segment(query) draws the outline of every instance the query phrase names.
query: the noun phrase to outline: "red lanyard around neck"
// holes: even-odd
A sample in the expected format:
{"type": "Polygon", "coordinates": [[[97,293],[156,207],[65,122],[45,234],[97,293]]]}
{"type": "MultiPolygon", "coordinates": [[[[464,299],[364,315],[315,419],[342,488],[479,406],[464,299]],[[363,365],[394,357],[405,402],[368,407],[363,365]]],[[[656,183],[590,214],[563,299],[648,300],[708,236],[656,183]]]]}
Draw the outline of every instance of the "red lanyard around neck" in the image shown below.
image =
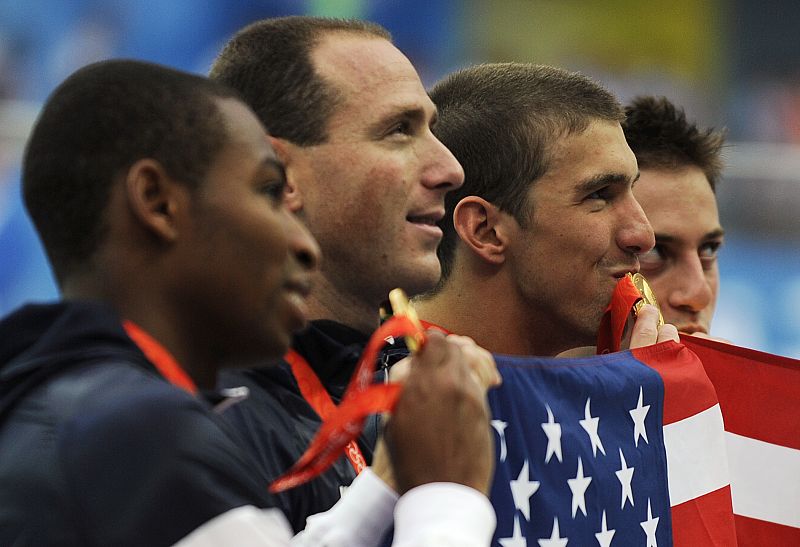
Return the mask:
{"type": "Polygon", "coordinates": [[[122,325],[128,336],[139,348],[164,378],[172,384],[187,391],[192,395],[196,395],[198,391],[196,384],[175,359],[160,343],[132,321],[124,320],[122,325]]]}
{"type": "MultiPolygon", "coordinates": [[[[336,411],[336,405],[307,361],[296,351],[290,348],[284,358],[290,365],[300,390],[301,394],[304,398],[324,422],[336,411]]],[[[355,440],[350,440],[345,447],[345,454],[356,472],[361,473],[367,466],[365,459],[355,440]]]]}
{"type": "Polygon", "coordinates": [[[339,406],[330,406],[319,430],[306,451],[290,470],[270,484],[270,491],[274,493],[283,491],[301,484],[317,476],[328,468],[336,461],[343,450],[349,455],[351,445],[362,431],[365,419],[371,414],[393,411],[399,398],[402,386],[398,383],[372,384],[374,364],[380,349],[385,343],[386,337],[405,336],[414,336],[420,345],[425,344],[425,337],[418,325],[405,316],[394,316],[381,325],[372,335],[356,367],[345,394],[339,406]]]}

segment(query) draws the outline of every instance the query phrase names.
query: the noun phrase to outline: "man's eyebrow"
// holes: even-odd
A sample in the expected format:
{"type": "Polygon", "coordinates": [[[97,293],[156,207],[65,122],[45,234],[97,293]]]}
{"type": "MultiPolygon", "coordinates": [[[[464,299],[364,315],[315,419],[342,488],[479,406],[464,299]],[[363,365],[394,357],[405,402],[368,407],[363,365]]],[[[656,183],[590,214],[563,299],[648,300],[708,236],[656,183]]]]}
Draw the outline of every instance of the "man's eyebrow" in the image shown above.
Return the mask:
{"type": "Polygon", "coordinates": [[[375,129],[381,130],[387,125],[401,121],[409,121],[417,123],[421,123],[425,121],[427,117],[427,114],[424,108],[416,106],[398,106],[388,111],[385,115],[383,115],[374,125],[375,129]]]}
{"type": "Polygon", "coordinates": [[[621,185],[634,184],[639,178],[640,174],[637,170],[636,176],[632,179],[627,175],[619,173],[610,173],[600,174],[590,178],[578,184],[576,190],[580,193],[587,193],[606,186],[613,185],[621,185]]]}
{"type": "MultiPolygon", "coordinates": [[[[656,243],[665,244],[673,243],[682,239],[669,233],[660,233],[656,232],[655,237],[656,243]]],[[[724,229],[718,228],[703,235],[702,241],[706,241],[718,239],[724,236],[724,229]]]]}
{"type": "Polygon", "coordinates": [[[655,240],[657,244],[668,244],[673,243],[679,240],[679,238],[670,234],[666,233],[655,233],[655,240]]]}
{"type": "Polygon", "coordinates": [[[707,233],[703,236],[703,239],[706,240],[717,239],[723,237],[725,233],[724,229],[720,227],[720,228],[711,231],[707,233]]]}

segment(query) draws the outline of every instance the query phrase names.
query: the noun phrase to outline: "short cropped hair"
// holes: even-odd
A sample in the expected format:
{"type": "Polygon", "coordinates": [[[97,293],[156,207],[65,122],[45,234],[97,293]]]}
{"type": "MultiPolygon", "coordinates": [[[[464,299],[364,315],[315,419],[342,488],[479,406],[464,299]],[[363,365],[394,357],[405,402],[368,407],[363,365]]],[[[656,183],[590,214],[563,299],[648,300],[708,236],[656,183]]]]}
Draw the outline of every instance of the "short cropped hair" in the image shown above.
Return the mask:
{"type": "Polygon", "coordinates": [[[530,221],[531,205],[528,199],[528,192],[532,184],[546,173],[550,165],[552,145],[563,137],[584,132],[595,119],[622,122],[624,115],[622,107],[611,93],[584,75],[548,66],[518,63],[480,64],[454,73],[435,85],[430,94],[440,113],[434,132],[444,145],[448,147],[464,168],[465,180],[463,186],[446,195],[446,216],[440,223],[444,236],[437,252],[443,269],[439,289],[450,275],[458,238],[453,225],[453,211],[459,200],[470,195],[482,197],[513,216],[523,227],[530,221]]]}
{"type": "Polygon", "coordinates": [[[337,32],[357,34],[391,40],[390,34],[382,26],[361,20],[324,18],[304,16],[293,16],[258,21],[239,31],[224,47],[214,62],[209,74],[210,78],[224,83],[237,90],[255,112],[271,135],[304,147],[326,142],[328,121],[339,100],[338,90],[320,76],[314,68],[311,55],[314,48],[325,36],[337,32]]]}
{"type": "Polygon", "coordinates": [[[626,119],[622,126],[628,143],[635,155],[640,169],[648,168],[674,170],[687,166],[696,166],[703,172],[714,191],[720,178],[723,166],[721,152],[725,139],[725,132],[711,128],[702,129],[687,120],[684,110],[677,107],[664,97],[641,96],[632,100],[626,107],[626,119]]]}
{"type": "Polygon", "coordinates": [[[88,65],[71,75],[49,97],[31,133],[23,158],[23,191],[24,201],[48,256],[56,278],[60,283],[96,251],[108,229],[104,213],[113,183],[140,159],[151,158],[161,163],[170,176],[194,188],[202,183],[213,160],[229,138],[215,99],[235,97],[235,92],[205,78],[144,62],[129,60],[111,60],[88,65]]]}

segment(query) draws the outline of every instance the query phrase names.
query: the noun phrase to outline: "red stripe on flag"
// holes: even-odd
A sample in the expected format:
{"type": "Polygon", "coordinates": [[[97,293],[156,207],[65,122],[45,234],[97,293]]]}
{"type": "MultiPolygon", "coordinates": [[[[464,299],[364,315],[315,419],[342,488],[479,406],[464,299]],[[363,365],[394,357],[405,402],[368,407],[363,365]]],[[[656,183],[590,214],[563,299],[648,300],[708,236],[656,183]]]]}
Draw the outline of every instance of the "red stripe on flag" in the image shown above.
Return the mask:
{"type": "MultiPolygon", "coordinates": [[[[703,369],[703,365],[694,353],[681,344],[667,342],[662,344],[631,350],[635,357],[658,372],[664,383],[664,394],[663,421],[665,426],[690,419],[719,404],[713,385],[703,369]]],[[[672,525],[674,545],[687,547],[699,545],[732,546],[737,545],[730,486],[723,486],[672,507],[672,525]]],[[[668,470],[670,482],[687,478],[672,476],[693,461],[692,452],[683,450],[672,456],[681,458],[680,464],[668,470]]],[[[698,450],[703,450],[702,440],[687,438],[683,442],[694,442],[698,450]]],[[[724,435],[720,421],[718,435],[724,435]]],[[[703,459],[697,457],[698,463],[703,459]]],[[[719,442],[725,443],[720,437],[719,442]]]]}
{"type": "Polygon", "coordinates": [[[735,515],[736,532],[740,546],[795,546],[800,545],[800,528],[792,527],[756,519],[746,517],[739,515],[735,515]]]}
{"type": "Polygon", "coordinates": [[[800,361],[692,336],[682,336],[683,343],[699,356],[716,390],[724,417],[726,430],[740,435],[791,448],[800,449],[800,361]]]}
{"type": "Polygon", "coordinates": [[[737,545],[732,512],[730,487],[728,486],[694,499],[672,507],[673,533],[673,541],[675,546],[724,545],[737,545]]]}
{"type": "Polygon", "coordinates": [[[664,383],[664,410],[663,425],[667,425],[693,416],[717,404],[717,398],[711,382],[694,354],[682,345],[670,341],[659,344],[631,350],[635,358],[649,366],[659,373],[664,383]]]}

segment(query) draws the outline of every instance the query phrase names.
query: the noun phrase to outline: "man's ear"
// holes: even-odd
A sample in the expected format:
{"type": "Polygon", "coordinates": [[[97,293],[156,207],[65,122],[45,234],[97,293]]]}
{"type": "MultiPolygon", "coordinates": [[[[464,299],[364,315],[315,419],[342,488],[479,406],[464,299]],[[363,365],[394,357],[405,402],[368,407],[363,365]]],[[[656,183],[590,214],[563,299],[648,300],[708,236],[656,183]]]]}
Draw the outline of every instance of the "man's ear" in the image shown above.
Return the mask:
{"type": "Polygon", "coordinates": [[[298,175],[299,167],[299,154],[298,146],[284,139],[268,136],[269,140],[279,159],[283,163],[286,174],[287,183],[284,195],[285,202],[290,211],[297,213],[302,210],[303,204],[302,195],[297,183],[302,175],[298,175]]]}
{"type": "Polygon", "coordinates": [[[495,205],[477,196],[467,196],[457,204],[453,214],[454,227],[463,244],[467,246],[473,254],[492,264],[499,265],[505,261],[508,242],[508,235],[505,224],[506,216],[495,205]]]}
{"type": "Polygon", "coordinates": [[[125,193],[130,211],[142,228],[160,240],[167,242],[173,242],[178,235],[178,220],[177,215],[181,212],[188,197],[189,189],[184,185],[179,183],[169,176],[162,165],[158,161],[151,159],[141,159],[133,164],[128,170],[124,181],[125,187],[125,193]]]}

